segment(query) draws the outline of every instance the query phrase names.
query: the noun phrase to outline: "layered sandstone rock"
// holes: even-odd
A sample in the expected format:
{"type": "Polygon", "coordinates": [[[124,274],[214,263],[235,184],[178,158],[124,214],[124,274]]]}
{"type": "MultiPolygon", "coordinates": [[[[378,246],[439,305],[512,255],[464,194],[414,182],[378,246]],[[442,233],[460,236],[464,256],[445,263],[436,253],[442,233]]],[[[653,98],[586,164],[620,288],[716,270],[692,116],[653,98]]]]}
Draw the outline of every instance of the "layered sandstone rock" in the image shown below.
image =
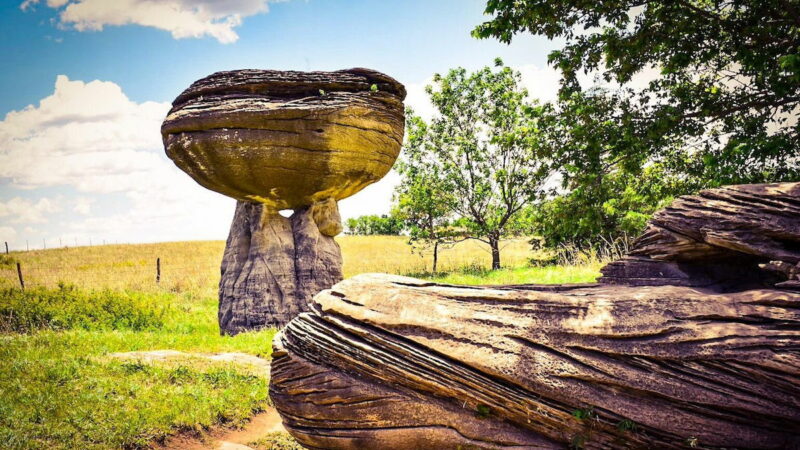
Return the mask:
{"type": "Polygon", "coordinates": [[[342,230],[336,201],[352,195],[386,175],[398,156],[402,142],[404,122],[403,99],[406,93],[402,85],[386,75],[365,68],[332,72],[308,72],[247,70],[220,72],[196,82],[177,97],[161,128],[167,155],[200,185],[239,200],[223,258],[219,316],[222,333],[233,333],[268,326],[282,326],[299,312],[307,309],[308,298],[341,279],[341,252],[332,238],[342,230]],[[289,220],[277,212],[287,209],[296,211],[289,220]]]}
{"type": "MultiPolygon", "coordinates": [[[[445,285],[389,275],[359,275],[315,296],[311,311],[299,315],[275,337],[270,395],[287,428],[305,447],[330,449],[507,448],[738,448],[771,449],[800,448],[800,292],[772,287],[749,288],[751,283],[718,283],[709,287],[590,284],[553,286],[472,287],[445,285]]],[[[692,209],[672,213],[685,224],[689,217],[722,249],[768,249],[747,269],[766,278],[776,270],[762,271],[757,261],[789,256],[800,240],[794,234],[800,227],[798,183],[759,187],[737,187],[677,200],[671,212],[693,203],[692,209]],[[720,220],[703,221],[702,211],[715,215],[721,206],[704,207],[699,198],[714,198],[732,192],[759,192],[758,201],[739,201],[737,220],[759,217],[751,211],[769,207],[774,215],[765,215],[759,232],[740,233],[720,220]],[[735,246],[732,235],[744,240],[735,246]]],[[[659,254],[681,254],[666,243],[658,244],[659,254]]],[[[680,248],[702,248],[702,244],[679,243],[680,248]]]]}
{"type": "Polygon", "coordinates": [[[706,190],[695,196],[680,197],[669,206],[654,215],[643,235],[636,240],[628,256],[603,268],[600,282],[613,284],[705,286],[721,291],[770,286],[783,282],[786,288],[800,282],[800,214],[800,183],[780,183],[776,184],[742,185],[706,190]]]}

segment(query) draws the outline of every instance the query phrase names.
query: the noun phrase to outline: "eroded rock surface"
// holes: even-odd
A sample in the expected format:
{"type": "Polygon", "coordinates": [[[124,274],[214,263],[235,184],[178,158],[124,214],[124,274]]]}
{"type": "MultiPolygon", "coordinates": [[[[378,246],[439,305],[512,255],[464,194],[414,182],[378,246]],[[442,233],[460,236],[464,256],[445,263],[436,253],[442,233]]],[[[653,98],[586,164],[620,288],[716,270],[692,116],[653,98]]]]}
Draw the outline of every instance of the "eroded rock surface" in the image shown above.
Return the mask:
{"type": "Polygon", "coordinates": [[[796,271],[771,271],[766,266],[772,263],[800,268],[800,183],[779,183],[775,184],[743,185],[705,190],[695,196],[685,196],[677,199],[668,207],[654,215],[643,235],[636,240],[628,256],[603,268],[600,282],[613,284],[705,286],[719,290],[739,290],[747,287],[770,286],[787,281],[800,282],[796,271]]]}
{"type": "Polygon", "coordinates": [[[479,448],[564,448],[579,441],[586,448],[681,448],[693,441],[703,447],[782,449],[800,446],[800,294],[774,290],[756,290],[720,295],[696,288],[666,286],[644,287],[614,286],[576,287],[559,291],[448,286],[388,275],[362,275],[342,282],[315,297],[313,311],[296,317],[275,339],[270,394],[289,431],[308,448],[350,449],[479,448]]]}
{"type": "Polygon", "coordinates": [[[176,99],[161,128],[165,150],[174,163],[204,187],[239,200],[223,258],[219,315],[221,332],[229,334],[271,326],[281,326],[306,309],[311,296],[341,280],[341,253],[333,237],[343,231],[336,201],[352,195],[386,175],[400,152],[404,129],[404,87],[389,76],[367,69],[351,69],[333,72],[310,72],[255,70],[221,71],[194,83],[176,99]],[[280,216],[279,210],[294,209],[291,220],[280,216]]]}
{"type": "Polygon", "coordinates": [[[240,200],[270,204],[275,210],[300,208],[328,198],[339,200],[348,197],[381,178],[389,171],[399,153],[403,137],[405,89],[400,83],[384,74],[366,69],[352,69],[334,72],[305,72],[258,70],[244,70],[216,73],[194,83],[176,99],[162,126],[162,134],[167,155],[202,186],[240,200]]]}

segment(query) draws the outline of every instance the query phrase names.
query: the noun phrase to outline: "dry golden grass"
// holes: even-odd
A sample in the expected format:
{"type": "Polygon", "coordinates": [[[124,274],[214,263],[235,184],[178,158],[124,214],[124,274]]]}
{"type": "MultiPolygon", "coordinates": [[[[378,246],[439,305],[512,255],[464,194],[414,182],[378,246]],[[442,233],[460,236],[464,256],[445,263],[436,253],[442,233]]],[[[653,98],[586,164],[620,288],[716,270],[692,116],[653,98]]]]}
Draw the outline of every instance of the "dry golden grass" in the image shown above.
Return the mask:
{"type": "MultiPolygon", "coordinates": [[[[12,252],[7,259],[0,259],[0,286],[18,286],[15,261],[21,262],[26,286],[55,286],[62,282],[88,288],[128,289],[138,291],[166,291],[216,297],[220,263],[224,245],[224,241],[186,241],[149,244],[129,244],[37,250],[26,252],[12,252]],[[161,284],[155,284],[157,258],[161,259],[161,284]]],[[[379,272],[399,274],[413,274],[431,270],[431,253],[417,254],[407,243],[407,238],[400,236],[341,236],[336,238],[342,249],[345,278],[367,272],[379,272]]],[[[488,246],[473,239],[440,251],[439,270],[443,272],[457,271],[466,268],[488,268],[491,260],[488,246]]],[[[534,254],[525,239],[505,241],[502,245],[501,255],[503,267],[523,267],[534,254]]],[[[599,263],[589,262],[589,270],[596,271],[599,263]]]]}

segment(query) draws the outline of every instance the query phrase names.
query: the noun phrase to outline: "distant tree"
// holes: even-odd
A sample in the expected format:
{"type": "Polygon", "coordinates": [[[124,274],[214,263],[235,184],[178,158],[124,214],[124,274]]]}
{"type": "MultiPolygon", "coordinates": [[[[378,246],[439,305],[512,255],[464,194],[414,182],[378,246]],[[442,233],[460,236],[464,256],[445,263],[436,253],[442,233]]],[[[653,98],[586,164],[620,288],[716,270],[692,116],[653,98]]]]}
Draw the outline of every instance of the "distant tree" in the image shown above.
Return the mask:
{"type": "Polygon", "coordinates": [[[402,219],[393,214],[385,215],[366,215],[347,219],[345,223],[348,234],[361,235],[400,235],[405,227],[402,219]]]}
{"type": "MultiPolygon", "coordinates": [[[[625,85],[643,71],[655,69],[659,75],[644,88],[630,93],[633,101],[627,107],[637,112],[640,142],[625,148],[626,158],[662,161],[675,172],[694,179],[701,186],[800,179],[800,125],[796,117],[800,104],[800,4],[795,0],[669,0],[639,1],[599,0],[595,1],[569,0],[535,1],[489,0],[485,12],[495,17],[472,31],[476,37],[494,37],[509,43],[517,32],[529,32],[565,42],[563,48],[549,54],[549,60],[564,76],[561,93],[562,100],[581,90],[577,77],[580,72],[599,72],[606,80],[625,85]]],[[[624,134],[629,124],[619,124],[619,131],[624,134]]]]}
{"type": "Polygon", "coordinates": [[[448,196],[440,205],[451,209],[454,216],[466,219],[464,235],[486,242],[491,248],[493,270],[500,268],[500,251],[499,244],[501,237],[510,232],[515,215],[526,206],[541,196],[548,171],[543,155],[548,154],[539,144],[537,123],[545,108],[529,100],[527,91],[520,87],[520,75],[507,67],[498,58],[495,62],[495,71],[490,66],[469,74],[462,68],[450,70],[445,76],[435,75],[434,84],[425,88],[437,113],[429,123],[412,114],[407,119],[407,134],[409,138],[404,148],[408,156],[427,163],[416,165],[425,175],[405,176],[400,189],[413,189],[413,184],[421,178],[435,181],[436,192],[446,192],[448,196]]]}

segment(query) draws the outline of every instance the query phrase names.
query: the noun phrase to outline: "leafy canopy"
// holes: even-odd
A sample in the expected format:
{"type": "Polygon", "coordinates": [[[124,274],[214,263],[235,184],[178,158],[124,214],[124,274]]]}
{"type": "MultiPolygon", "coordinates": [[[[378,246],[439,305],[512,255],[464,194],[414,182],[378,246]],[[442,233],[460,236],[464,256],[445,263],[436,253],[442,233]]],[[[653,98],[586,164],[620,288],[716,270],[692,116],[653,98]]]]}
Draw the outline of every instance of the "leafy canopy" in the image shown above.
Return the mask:
{"type": "Polygon", "coordinates": [[[494,18],[472,31],[476,37],[494,37],[509,43],[517,32],[526,32],[566,41],[563,48],[550,54],[549,61],[563,72],[562,98],[581,90],[577,77],[580,72],[599,72],[605,80],[625,85],[638,74],[654,70],[659,74],[645,88],[629,93],[637,101],[626,106],[638,114],[637,126],[643,139],[641,144],[624,149],[642,159],[663,159],[678,173],[694,178],[701,186],[800,179],[800,149],[796,116],[800,94],[800,4],[794,0],[657,0],[653,1],[597,0],[489,0],[485,11],[494,18]]]}
{"type": "Polygon", "coordinates": [[[460,219],[461,234],[487,242],[492,249],[492,268],[500,267],[499,243],[500,237],[512,231],[513,220],[518,213],[542,194],[542,186],[549,172],[539,140],[538,123],[546,108],[530,101],[526,90],[520,87],[520,76],[497,59],[494,68],[486,67],[470,74],[463,68],[452,69],[445,75],[435,75],[434,84],[425,88],[437,113],[429,123],[411,112],[407,117],[407,139],[404,149],[404,158],[399,166],[402,179],[398,192],[400,203],[408,211],[420,213],[415,220],[422,236],[438,240],[451,220],[460,219]]]}
{"type": "Polygon", "coordinates": [[[400,235],[404,228],[404,223],[402,219],[395,214],[384,215],[366,215],[347,219],[346,224],[348,234],[357,235],[400,235]]]}

